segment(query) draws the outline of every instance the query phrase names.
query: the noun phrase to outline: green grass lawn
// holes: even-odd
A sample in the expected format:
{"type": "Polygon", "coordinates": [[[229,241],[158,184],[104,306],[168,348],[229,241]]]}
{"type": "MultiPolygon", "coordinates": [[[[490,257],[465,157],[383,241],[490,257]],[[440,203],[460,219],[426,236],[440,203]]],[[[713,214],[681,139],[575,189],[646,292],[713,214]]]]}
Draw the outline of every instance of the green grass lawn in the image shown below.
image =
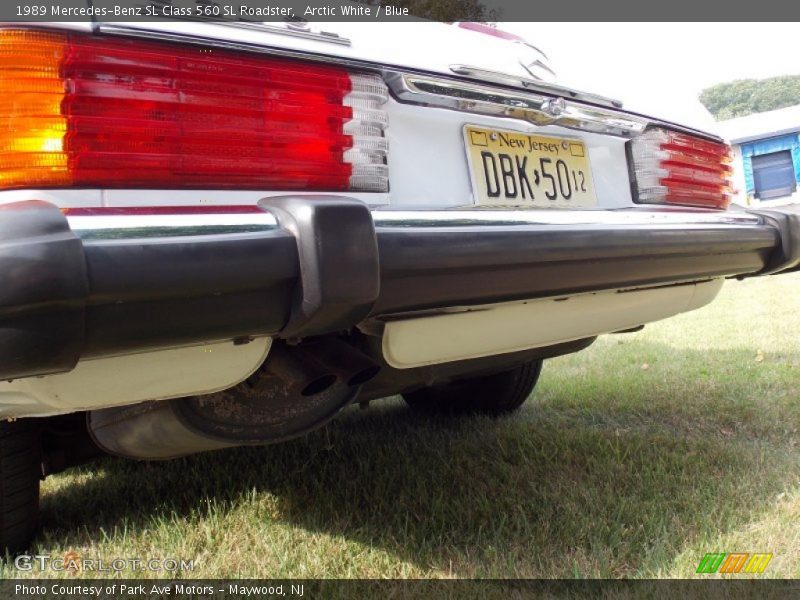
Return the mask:
{"type": "Polygon", "coordinates": [[[632,333],[603,337],[586,351],[546,362],[538,388],[519,414],[501,419],[427,420],[410,412],[397,398],[375,403],[368,410],[348,409],[336,423],[297,441],[271,447],[234,449],[165,463],[138,463],[113,459],[47,479],[42,490],[43,530],[35,550],[59,556],[71,549],[86,558],[172,557],[196,560],[196,568],[185,577],[691,577],[705,552],[774,552],[765,577],[799,577],[800,569],[800,274],[727,283],[720,297],[708,307],[632,333]]]}

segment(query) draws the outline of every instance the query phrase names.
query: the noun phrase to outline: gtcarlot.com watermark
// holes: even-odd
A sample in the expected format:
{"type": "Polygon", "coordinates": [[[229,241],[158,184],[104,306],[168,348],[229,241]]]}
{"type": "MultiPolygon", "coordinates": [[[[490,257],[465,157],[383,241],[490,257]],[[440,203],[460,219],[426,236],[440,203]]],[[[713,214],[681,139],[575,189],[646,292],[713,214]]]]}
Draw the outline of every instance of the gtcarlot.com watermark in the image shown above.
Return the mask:
{"type": "Polygon", "coordinates": [[[24,572],[63,572],[75,575],[82,573],[110,574],[134,571],[147,571],[173,573],[193,571],[195,567],[194,559],[164,558],[116,558],[112,559],[96,558],[86,558],[73,551],[68,551],[62,556],[55,556],[48,554],[24,555],[17,556],[14,561],[14,566],[16,570],[24,572]]]}

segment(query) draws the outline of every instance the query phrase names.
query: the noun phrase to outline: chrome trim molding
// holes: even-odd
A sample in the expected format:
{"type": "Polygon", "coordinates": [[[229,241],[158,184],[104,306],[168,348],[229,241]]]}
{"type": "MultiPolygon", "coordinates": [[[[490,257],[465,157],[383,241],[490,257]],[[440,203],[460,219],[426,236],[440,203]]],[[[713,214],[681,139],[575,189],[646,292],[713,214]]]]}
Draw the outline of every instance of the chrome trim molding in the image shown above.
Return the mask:
{"type": "Polygon", "coordinates": [[[265,212],[239,213],[225,213],[222,205],[219,213],[185,214],[125,214],[65,215],[71,229],[79,238],[86,240],[137,239],[150,238],[196,236],[222,234],[243,234],[270,231],[278,228],[277,220],[272,214],[265,212]]]}
{"type": "MultiPolygon", "coordinates": [[[[580,91],[560,84],[547,82],[538,78],[532,79],[512,75],[500,72],[464,65],[456,64],[450,66],[450,70],[456,74],[487,82],[493,82],[550,94],[565,95],[575,99],[615,108],[621,108],[623,104],[618,100],[595,94],[580,91]]],[[[555,76],[555,72],[546,65],[539,64],[555,76]]],[[[521,63],[524,68],[528,70],[527,66],[521,63]]]]}
{"type": "Polygon", "coordinates": [[[375,227],[467,227],[541,225],[565,226],[596,225],[606,227],[656,227],[684,228],[718,226],[722,227],[759,225],[763,223],[761,217],[749,213],[695,210],[649,209],[630,208],[614,210],[568,210],[548,209],[486,210],[482,209],[464,210],[372,210],[375,227]]]}
{"type": "Polygon", "coordinates": [[[557,125],[567,128],[625,137],[633,137],[643,132],[650,122],[646,119],[608,108],[591,106],[562,98],[555,99],[537,94],[491,87],[478,84],[426,76],[394,73],[386,77],[387,83],[397,98],[402,102],[448,109],[462,112],[521,120],[540,126],[547,125],[557,125]],[[556,101],[559,108],[555,111],[556,101]]]}
{"type": "MultiPolygon", "coordinates": [[[[559,210],[555,209],[507,210],[383,210],[379,209],[370,211],[376,228],[400,228],[509,227],[533,225],[669,228],[717,227],[724,228],[759,225],[764,222],[760,216],[743,212],[725,212],[660,208],[644,209],[633,208],[614,210],[559,210]]],[[[225,212],[225,206],[219,206],[219,212],[160,214],[121,213],[117,214],[94,214],[65,214],[73,233],[83,240],[134,239],[195,236],[221,234],[243,234],[272,231],[280,228],[274,214],[267,211],[242,212],[225,212]]]]}

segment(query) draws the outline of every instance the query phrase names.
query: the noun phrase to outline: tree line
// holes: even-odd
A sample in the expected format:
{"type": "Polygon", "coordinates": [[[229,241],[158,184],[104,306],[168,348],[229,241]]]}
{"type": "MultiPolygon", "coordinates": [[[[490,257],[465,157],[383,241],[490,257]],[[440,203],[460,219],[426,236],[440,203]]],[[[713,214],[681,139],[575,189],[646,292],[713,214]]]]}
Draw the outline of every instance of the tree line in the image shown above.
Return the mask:
{"type": "Polygon", "coordinates": [[[703,90],[699,98],[701,102],[717,120],[724,120],[777,109],[800,104],[800,75],[787,75],[763,79],[744,79],[718,84],[703,90]]]}

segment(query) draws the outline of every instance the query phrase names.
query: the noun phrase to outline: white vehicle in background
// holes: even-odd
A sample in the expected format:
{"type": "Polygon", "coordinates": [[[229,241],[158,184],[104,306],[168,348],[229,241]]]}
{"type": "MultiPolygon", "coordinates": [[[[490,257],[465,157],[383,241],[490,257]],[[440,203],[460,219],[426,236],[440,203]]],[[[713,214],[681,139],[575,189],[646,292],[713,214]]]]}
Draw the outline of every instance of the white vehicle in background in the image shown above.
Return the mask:
{"type": "Polygon", "coordinates": [[[177,22],[8,25],[0,31],[0,416],[10,420],[0,426],[0,545],[13,552],[27,547],[36,529],[40,478],[105,453],[137,459],[162,459],[246,444],[267,444],[300,436],[326,423],[347,405],[400,393],[418,411],[506,413],[522,405],[536,383],[543,359],[581,350],[602,334],[626,330],[702,306],[713,299],[726,279],[792,270],[800,263],[800,220],[788,209],[758,211],[730,210],[728,147],[713,135],[625,110],[620,102],[555,84],[545,54],[518,38],[474,24],[270,24],[177,22]]]}

